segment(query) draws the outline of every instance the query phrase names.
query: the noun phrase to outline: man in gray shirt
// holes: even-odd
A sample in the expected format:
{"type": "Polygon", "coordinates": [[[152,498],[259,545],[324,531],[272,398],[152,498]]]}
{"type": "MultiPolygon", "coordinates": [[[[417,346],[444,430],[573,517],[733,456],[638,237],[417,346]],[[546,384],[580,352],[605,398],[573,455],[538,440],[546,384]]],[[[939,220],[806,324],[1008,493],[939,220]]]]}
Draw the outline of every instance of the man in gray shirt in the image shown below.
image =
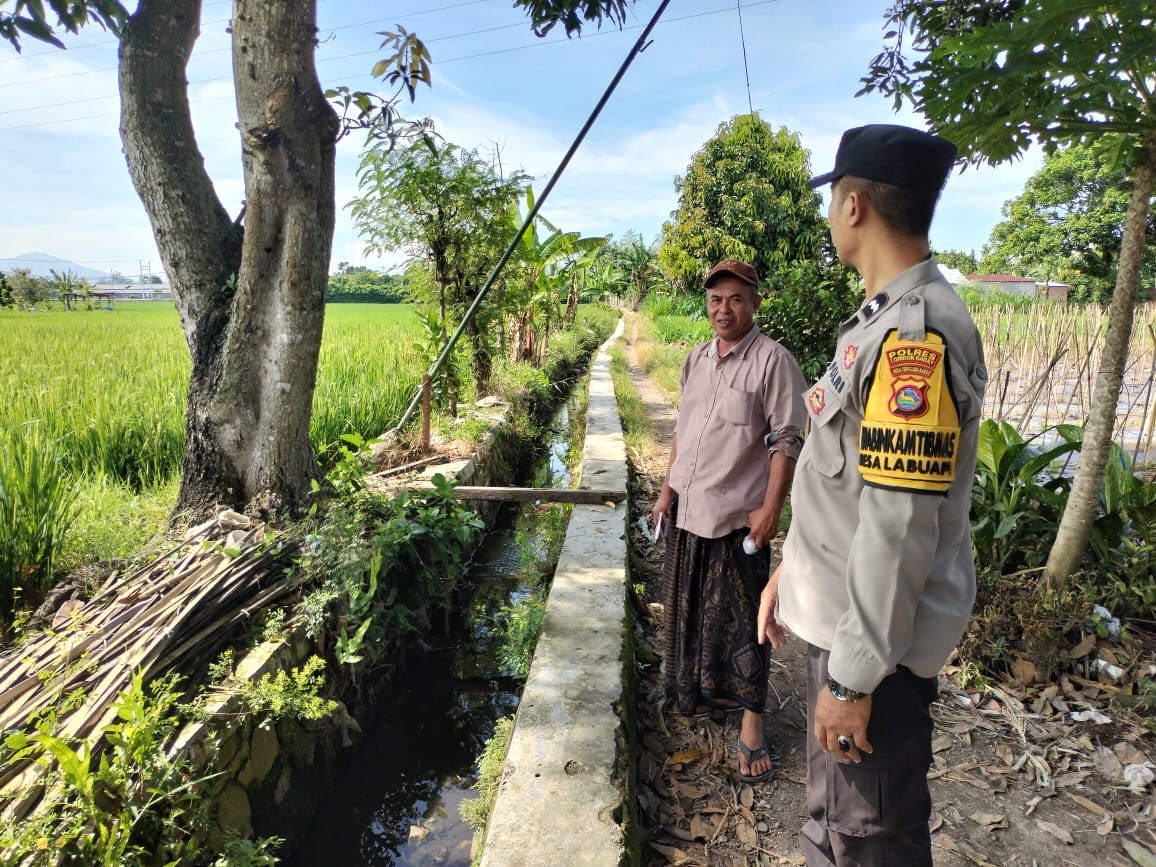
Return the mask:
{"type": "Polygon", "coordinates": [[[653,519],[670,523],[664,569],[664,654],[666,691],[678,712],[694,717],[719,709],[744,711],[738,743],[738,775],[748,783],[767,779],[773,772],[764,740],[761,715],[766,700],[768,677],[767,648],[760,646],[755,630],[759,596],[769,577],[768,541],[776,535],[781,507],[790,485],[805,416],[800,394],[806,383],[792,354],[753,324],[760,301],[758,276],[751,264],[724,258],[706,276],[706,307],[716,338],[693,349],[681,368],[682,397],[667,479],[652,511],[653,519]]]}
{"type": "Polygon", "coordinates": [[[792,521],[781,564],[761,596],[759,638],[779,647],[785,638],[781,623],[808,642],[808,820],[799,836],[809,867],[931,867],[929,820],[931,802],[925,775],[932,756],[929,706],[937,694],[937,674],[967,625],[976,590],[969,531],[969,504],[986,373],[978,332],[964,304],[943,278],[929,250],[928,233],[938,195],[955,161],[956,148],[944,139],[905,127],[872,124],[843,134],[834,171],[812,180],[812,186],[833,183],[829,222],[839,260],[859,271],[868,301],[840,326],[836,352],[824,375],[804,395],[811,424],[792,489],[792,521]]]}

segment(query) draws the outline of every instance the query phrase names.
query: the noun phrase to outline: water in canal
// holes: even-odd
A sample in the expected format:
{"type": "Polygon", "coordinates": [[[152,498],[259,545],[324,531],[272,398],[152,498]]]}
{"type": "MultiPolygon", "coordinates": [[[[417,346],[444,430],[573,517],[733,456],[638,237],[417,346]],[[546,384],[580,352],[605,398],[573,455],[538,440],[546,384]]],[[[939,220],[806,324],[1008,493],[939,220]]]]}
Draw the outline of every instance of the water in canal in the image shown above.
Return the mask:
{"type": "MultiPolygon", "coordinates": [[[[523,683],[501,648],[494,624],[502,620],[501,610],[531,596],[543,572],[550,575],[569,507],[530,504],[506,504],[471,564],[463,585],[470,590],[449,637],[436,639],[436,646],[403,675],[395,698],[364,726],[363,740],[339,771],[334,789],[321,805],[305,838],[284,862],[289,867],[469,867],[473,828],[458,816],[461,801],[476,796],[476,762],[498,719],[514,715],[523,683]]],[[[544,487],[571,487],[570,451],[580,460],[582,432],[570,428],[584,427],[587,381],[582,381],[555,416],[544,445],[519,475],[520,484],[544,487]]]]}

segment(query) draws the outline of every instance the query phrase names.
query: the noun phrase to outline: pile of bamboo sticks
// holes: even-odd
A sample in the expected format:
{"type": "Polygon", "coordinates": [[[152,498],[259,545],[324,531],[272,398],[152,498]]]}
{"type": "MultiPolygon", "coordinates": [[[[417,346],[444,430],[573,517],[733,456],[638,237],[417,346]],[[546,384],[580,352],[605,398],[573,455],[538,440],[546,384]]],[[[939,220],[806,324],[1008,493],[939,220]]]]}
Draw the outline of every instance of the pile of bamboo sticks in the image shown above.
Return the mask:
{"type": "MultiPolygon", "coordinates": [[[[93,598],[57,617],[53,629],[34,635],[0,658],[0,730],[25,729],[33,716],[55,706],[59,709],[59,737],[94,739],[114,720],[116,699],[130,684],[134,672],[140,671],[146,683],[153,677],[175,670],[186,672],[202,669],[254,614],[297,589],[304,578],[293,572],[287,578],[281,564],[291,553],[285,539],[266,526],[229,510],[189,531],[181,542],[156,560],[124,576],[113,576],[93,598]],[[77,702],[64,700],[79,690],[83,697],[77,702]]],[[[6,789],[24,769],[10,762],[0,769],[0,790],[6,789]]]]}

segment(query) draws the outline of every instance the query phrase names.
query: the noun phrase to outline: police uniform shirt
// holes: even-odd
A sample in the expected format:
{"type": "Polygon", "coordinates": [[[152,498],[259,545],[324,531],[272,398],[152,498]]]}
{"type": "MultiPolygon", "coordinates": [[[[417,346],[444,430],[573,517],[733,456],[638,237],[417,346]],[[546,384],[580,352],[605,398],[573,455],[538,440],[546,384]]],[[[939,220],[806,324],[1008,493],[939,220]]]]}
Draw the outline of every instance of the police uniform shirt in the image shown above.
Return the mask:
{"type": "Polygon", "coordinates": [[[986,371],[978,332],[965,306],[930,258],[897,276],[841,325],[835,354],[822,378],[803,394],[811,427],[799,460],[792,489],[792,523],[784,547],[778,618],[804,641],[830,651],[829,675],[851,689],[869,693],[901,663],[923,678],[935,676],[964,630],[975,597],[975,572],[969,536],[969,507],[986,371]]]}

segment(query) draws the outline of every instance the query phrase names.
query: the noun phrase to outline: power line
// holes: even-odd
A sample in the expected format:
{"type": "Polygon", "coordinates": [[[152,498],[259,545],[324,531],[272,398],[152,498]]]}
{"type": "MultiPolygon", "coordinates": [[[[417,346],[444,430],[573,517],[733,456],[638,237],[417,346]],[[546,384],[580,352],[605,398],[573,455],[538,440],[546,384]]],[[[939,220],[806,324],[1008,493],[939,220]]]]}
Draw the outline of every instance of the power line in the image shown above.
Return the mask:
{"type": "MultiPolygon", "coordinates": [[[[119,92],[102,96],[93,96],[71,101],[37,105],[0,111],[1,116],[92,102],[102,100],[119,98],[119,92]]],[[[429,44],[497,31],[524,27],[524,21],[511,24],[498,26],[423,40],[424,44],[429,44]]],[[[331,57],[324,57],[317,60],[317,66],[339,60],[379,54],[381,48],[331,57]]],[[[200,85],[231,80],[231,76],[222,76],[213,78],[189,81],[189,86],[200,85]]],[[[197,53],[198,58],[209,54],[229,51],[228,47],[208,50],[197,53]]],[[[117,66],[93,71],[95,72],[116,70],[117,66]]],[[[70,73],[57,77],[67,77],[86,73],[70,73]]],[[[472,2],[484,2],[484,0],[472,0],[472,2]]],[[[453,62],[450,60],[440,62],[453,62]]]]}
{"type": "MultiPolygon", "coordinates": [[[[77,72],[65,73],[33,79],[26,79],[14,82],[0,83],[0,88],[20,86],[103,72],[116,71],[119,66],[113,65],[94,69],[89,69],[77,72]]],[[[511,29],[525,26],[523,20],[512,24],[487,28],[423,40],[427,44],[470,36],[482,34],[504,29],[511,29]]],[[[455,4],[409,14],[403,17],[412,17],[488,2],[488,0],[468,0],[455,4]]],[[[325,29],[328,33],[386,23],[396,19],[379,19],[325,29]]],[[[193,51],[192,58],[203,58],[209,55],[231,51],[229,47],[193,51]]],[[[378,53],[381,48],[372,50],[319,60],[318,63],[378,53]]],[[[215,22],[208,22],[212,24],[227,22],[228,18],[215,22]]],[[[115,44],[116,39],[98,44],[115,44]]],[[[41,52],[38,57],[54,52],[41,52]]],[[[207,81],[217,81],[226,79],[211,79],[207,81]]],[[[45,107],[54,107],[58,103],[45,107]]],[[[10,112],[0,112],[2,114],[10,112]]]]}
{"type": "Polygon", "coordinates": [[[753,104],[751,96],[750,78],[745,41],[745,34],[743,26],[741,0],[736,0],[736,8],[738,13],[738,17],[742,50],[743,62],[747,93],[749,110],[752,115],[754,114],[753,104]]]}
{"type": "MultiPolygon", "coordinates": [[[[458,3],[433,9],[426,9],[406,13],[387,19],[377,19],[373,21],[350,25],[343,25],[329,30],[339,30],[396,20],[400,18],[411,18],[480,3],[487,2],[487,0],[465,0],[458,3]]],[[[0,59],[0,64],[10,63],[59,53],[59,48],[28,54],[20,53],[13,57],[0,59]]],[[[69,51],[78,51],[90,48],[118,43],[118,39],[108,39],[65,48],[69,51]]],[[[202,28],[228,22],[232,19],[227,18],[201,23],[202,28]]],[[[229,3],[233,0],[215,0],[212,2],[203,4],[202,8],[229,3]]]]}
{"type": "MultiPolygon", "coordinates": [[[[434,66],[442,65],[564,43],[571,44],[576,41],[566,37],[551,40],[543,40],[523,45],[442,59],[435,59],[434,66]]],[[[12,131],[82,121],[118,117],[114,112],[80,117],[71,117],[0,128],[0,132],[12,131]]],[[[663,20],[658,26],[730,12],[730,7],[663,20]]],[[[316,63],[317,66],[341,60],[376,54],[378,49],[319,59],[316,63]]],[[[600,30],[582,38],[587,39],[642,29],[643,25],[632,25],[616,30],[600,30]]],[[[191,100],[189,104],[202,104],[235,98],[230,94],[225,96],[191,100]]],[[[747,3],[747,8],[769,5],[778,0],[758,0],[747,3]]],[[[228,76],[202,80],[189,84],[205,84],[230,80],[228,76]]],[[[100,97],[92,97],[75,102],[89,102],[106,99],[119,98],[119,94],[100,97]]],[[[46,109],[75,104],[74,102],[48,104],[37,107],[46,109]]],[[[55,78],[68,77],[109,70],[105,69],[66,74],[55,78]]],[[[437,39],[458,38],[488,31],[480,30],[437,39]]],[[[0,112],[0,115],[26,111],[31,109],[24,108],[0,112]]],[[[505,26],[524,26],[524,21],[518,24],[505,26]]],[[[212,51],[222,51],[228,49],[215,49],[212,51]]],[[[484,2],[484,0],[473,0],[473,2],[484,2]]],[[[0,87],[8,86],[0,83],[0,87]]],[[[438,41],[431,38],[430,42],[438,41]]]]}

